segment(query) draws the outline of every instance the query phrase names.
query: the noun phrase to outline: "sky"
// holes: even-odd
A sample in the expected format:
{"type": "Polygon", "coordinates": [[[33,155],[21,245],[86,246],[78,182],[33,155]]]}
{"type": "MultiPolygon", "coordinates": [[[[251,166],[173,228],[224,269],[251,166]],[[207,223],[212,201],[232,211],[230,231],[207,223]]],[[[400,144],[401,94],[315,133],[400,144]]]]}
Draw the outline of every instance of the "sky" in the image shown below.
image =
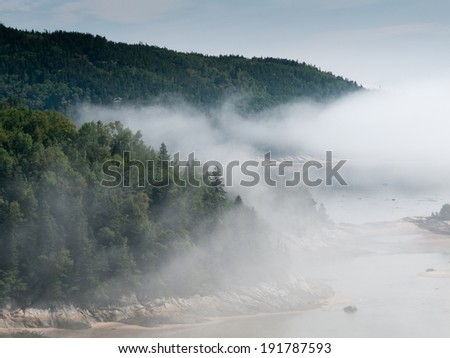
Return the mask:
{"type": "Polygon", "coordinates": [[[40,0],[36,1],[16,0],[0,0],[0,21],[5,25],[21,29],[78,31],[102,35],[111,40],[129,43],[145,43],[187,52],[196,52],[213,55],[224,54],[237,54],[246,56],[287,58],[309,63],[323,69],[353,80],[369,88],[397,89],[413,81],[424,81],[447,77],[450,73],[450,3],[446,0],[309,0],[226,0],[130,0],[126,1],[110,0],[40,0]]]}

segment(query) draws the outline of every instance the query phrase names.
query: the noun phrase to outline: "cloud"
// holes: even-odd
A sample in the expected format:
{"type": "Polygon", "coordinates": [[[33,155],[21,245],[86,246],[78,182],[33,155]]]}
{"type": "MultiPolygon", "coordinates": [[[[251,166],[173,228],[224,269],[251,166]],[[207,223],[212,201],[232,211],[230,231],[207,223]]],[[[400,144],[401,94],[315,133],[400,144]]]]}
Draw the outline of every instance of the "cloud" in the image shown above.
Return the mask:
{"type": "Polygon", "coordinates": [[[33,6],[29,4],[29,2],[22,0],[0,0],[0,11],[16,11],[23,12],[30,11],[33,7],[33,6]]]}
{"type": "Polygon", "coordinates": [[[378,26],[358,29],[327,32],[322,32],[317,36],[326,37],[331,37],[342,40],[347,41],[362,40],[366,41],[377,40],[384,40],[388,39],[390,41],[395,37],[413,37],[423,35],[448,37],[450,34],[450,26],[441,25],[430,23],[410,23],[405,24],[386,26],[378,26]]]}
{"type": "Polygon", "coordinates": [[[359,8],[378,3],[383,2],[383,0],[321,0],[309,1],[287,0],[271,0],[270,2],[278,7],[290,7],[314,9],[323,10],[333,10],[355,8],[359,8]]]}
{"type": "Polygon", "coordinates": [[[321,9],[326,10],[334,10],[343,9],[358,8],[383,2],[383,0],[317,0],[313,3],[321,9]]]}
{"type": "Polygon", "coordinates": [[[53,13],[66,17],[74,22],[81,19],[86,16],[92,16],[96,18],[114,23],[125,24],[130,24],[143,22],[178,9],[182,6],[184,6],[180,0],[135,0],[132,3],[118,0],[78,0],[64,3],[56,8],[53,13]]]}

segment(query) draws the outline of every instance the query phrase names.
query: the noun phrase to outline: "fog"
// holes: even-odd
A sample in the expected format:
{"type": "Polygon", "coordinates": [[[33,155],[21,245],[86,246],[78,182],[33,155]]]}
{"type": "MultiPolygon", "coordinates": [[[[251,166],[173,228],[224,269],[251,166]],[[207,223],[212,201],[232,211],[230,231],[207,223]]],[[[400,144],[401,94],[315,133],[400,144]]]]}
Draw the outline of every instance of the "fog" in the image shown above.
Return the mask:
{"type": "MultiPolygon", "coordinates": [[[[277,187],[270,187],[261,181],[257,186],[243,187],[238,181],[246,176],[234,169],[233,185],[225,188],[230,196],[241,195],[246,205],[254,209],[257,216],[264,224],[242,222],[242,214],[232,210],[211,234],[214,239],[206,251],[219,260],[212,264],[226,269],[215,277],[222,289],[229,289],[238,282],[248,288],[261,282],[290,280],[293,273],[298,280],[306,278],[335,291],[331,301],[321,310],[301,314],[248,318],[235,321],[221,321],[179,330],[159,330],[142,333],[147,336],[233,336],[376,337],[434,337],[447,336],[450,329],[442,314],[447,308],[448,288],[445,281],[421,277],[420,273],[431,267],[447,272],[450,252],[448,242],[399,219],[410,216],[428,216],[450,200],[450,192],[447,179],[450,173],[447,156],[450,152],[448,133],[450,78],[443,78],[410,84],[394,91],[365,90],[329,103],[298,101],[262,112],[243,115],[237,108],[235,99],[231,99],[218,108],[203,111],[178,101],[170,105],[157,103],[138,107],[121,105],[113,107],[81,106],[76,120],[80,123],[94,119],[104,121],[119,120],[135,131],[140,130],[146,143],[156,148],[164,141],[172,154],[179,152],[182,160],[193,152],[200,161],[217,160],[224,165],[234,160],[263,160],[265,153],[270,151],[272,160],[291,160],[300,166],[308,159],[324,163],[326,151],[332,151],[334,163],[341,159],[346,161],[340,173],[348,185],[340,185],[334,178],[333,185],[284,187],[282,178],[272,173],[277,180],[277,187]],[[261,242],[258,253],[251,246],[243,257],[232,251],[234,240],[261,242]],[[358,305],[358,313],[352,320],[341,311],[345,304],[358,305]],[[249,252],[254,253],[244,266],[249,252]]],[[[206,263],[204,252],[190,249],[168,261],[161,274],[167,281],[197,289],[191,279],[197,277],[206,263]]],[[[275,292],[290,292],[289,286],[280,288],[268,287],[275,292]]],[[[311,172],[316,178],[324,174],[319,170],[311,172]]],[[[311,281],[301,281],[301,287],[309,287],[311,281]]],[[[199,289],[201,294],[212,293],[204,287],[199,289]]],[[[249,292],[248,306],[254,297],[249,292]]],[[[257,301],[262,311],[265,303],[257,301]]]]}
{"type": "MultiPolygon", "coordinates": [[[[362,222],[395,219],[410,215],[429,215],[431,210],[438,210],[450,191],[447,182],[450,167],[447,162],[450,145],[448,138],[450,103],[447,98],[450,88],[449,76],[438,79],[410,84],[394,91],[368,90],[325,104],[303,101],[291,103],[263,112],[243,116],[236,108],[234,100],[227,101],[220,107],[206,113],[179,101],[169,105],[156,104],[138,107],[126,106],[109,107],[83,106],[78,109],[77,122],[100,120],[104,121],[119,120],[135,131],[140,130],[146,143],[157,149],[161,142],[165,142],[172,154],[180,151],[180,159],[186,158],[192,151],[200,161],[217,160],[225,165],[233,160],[261,160],[269,150],[273,159],[300,161],[307,159],[325,160],[325,151],[333,151],[333,160],[343,159],[347,160],[340,173],[349,185],[342,187],[335,180],[331,187],[321,186],[309,189],[316,201],[324,203],[332,219],[336,221],[353,222],[362,222]],[[365,207],[363,216],[360,207],[365,207]]],[[[258,187],[245,190],[244,196],[249,204],[263,209],[262,204],[254,201],[261,191],[271,189],[261,183],[258,187]]],[[[227,188],[232,192],[243,192],[238,180],[233,180],[234,188],[227,188]]],[[[236,178],[240,175],[235,170],[236,178]]]]}

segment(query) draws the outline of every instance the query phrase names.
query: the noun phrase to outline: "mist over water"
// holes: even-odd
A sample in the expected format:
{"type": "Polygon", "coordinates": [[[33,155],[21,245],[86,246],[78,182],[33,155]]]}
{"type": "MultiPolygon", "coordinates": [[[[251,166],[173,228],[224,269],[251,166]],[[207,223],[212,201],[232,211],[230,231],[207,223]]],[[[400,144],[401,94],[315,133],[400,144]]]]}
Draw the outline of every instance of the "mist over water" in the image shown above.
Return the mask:
{"type": "MultiPolygon", "coordinates": [[[[199,161],[216,160],[225,165],[234,160],[262,160],[270,150],[272,159],[299,162],[312,159],[324,162],[326,151],[332,151],[334,160],[347,160],[340,173],[348,185],[342,187],[335,179],[332,186],[283,188],[267,186],[263,183],[246,189],[238,184],[243,175],[235,171],[234,185],[225,189],[232,195],[241,194],[245,204],[253,208],[271,229],[271,233],[290,253],[292,272],[329,286],[336,294],[327,309],[299,314],[246,318],[235,321],[231,320],[206,326],[147,332],[142,335],[173,336],[280,336],[402,337],[449,336],[450,328],[444,317],[448,312],[448,281],[419,277],[419,273],[430,267],[445,271],[449,271],[450,247],[446,241],[421,231],[410,224],[393,221],[409,216],[428,216],[450,200],[449,165],[450,142],[448,137],[450,106],[447,96],[450,91],[450,78],[411,84],[393,91],[366,90],[329,103],[295,102],[256,114],[242,116],[231,101],[206,113],[180,102],[169,105],[156,104],[138,107],[124,106],[111,107],[83,106],[78,109],[78,123],[94,120],[108,121],[119,120],[132,130],[141,132],[146,143],[156,148],[164,141],[172,154],[179,152],[183,161],[193,152],[199,161]],[[358,304],[359,312],[351,317],[342,312],[344,304],[358,304]],[[309,212],[312,199],[318,204],[314,213],[309,212]],[[321,202],[327,211],[322,213],[321,202]],[[353,225],[335,225],[348,222],[353,225]]],[[[189,253],[182,260],[193,260],[189,253]]]]}
{"type": "Polygon", "coordinates": [[[50,336],[123,337],[450,337],[450,207],[442,206],[450,201],[450,105],[449,28],[445,5],[363,0],[359,1],[267,2],[262,6],[203,4],[182,5],[177,1],[162,12],[154,0],[147,11],[121,13],[116,5],[94,0],[91,7],[83,0],[58,6],[0,5],[10,20],[35,28],[32,32],[0,26],[5,73],[0,76],[4,101],[1,109],[0,136],[0,334],[13,328],[42,331],[50,336]],[[192,171],[165,167],[169,158],[186,168],[195,161],[220,163],[224,169],[208,176],[204,166],[192,171]],[[23,15],[46,23],[59,22],[83,33],[59,31],[41,33],[23,15]],[[259,183],[245,187],[251,177],[238,166],[251,161],[258,164],[259,183]],[[139,182],[152,172],[167,185],[144,188],[139,182]],[[376,87],[357,91],[357,83],[322,71],[320,67],[376,87]],[[318,102],[304,98],[273,107],[295,93],[324,99],[318,102]],[[70,113],[79,130],[64,115],[30,108],[54,108],[70,113]],[[195,176],[205,180],[194,188],[178,184],[195,176]],[[330,185],[325,179],[330,167],[339,167],[344,163],[330,185]],[[277,162],[269,171],[277,185],[267,185],[265,165],[277,162]],[[291,188],[285,184],[300,171],[300,183],[291,188]],[[110,105],[75,104],[76,98],[110,105]],[[117,184],[105,186],[107,171],[117,184]],[[118,43],[112,43],[114,28],[121,33],[118,43]],[[151,168],[142,163],[147,155],[153,162],[151,168]],[[316,186],[306,185],[308,180],[323,180],[316,186]],[[29,104],[30,110],[15,100],[15,96],[29,104]],[[287,160],[295,165],[280,172],[287,160]],[[305,163],[315,163],[305,175],[305,163]],[[392,83],[396,88],[377,88],[392,83]],[[220,92],[229,96],[217,101],[220,92]]]}
{"type": "MultiPolygon", "coordinates": [[[[138,107],[109,107],[81,106],[78,112],[77,122],[96,120],[108,121],[119,120],[132,129],[141,131],[146,142],[156,149],[163,140],[172,154],[180,151],[180,159],[186,158],[192,151],[200,161],[217,160],[225,164],[235,160],[261,160],[266,152],[271,151],[272,158],[280,160],[287,159],[295,161],[299,158],[310,158],[323,161],[327,150],[332,151],[334,160],[343,159],[348,160],[340,172],[348,184],[345,188],[335,181],[331,187],[308,188],[316,200],[324,203],[332,219],[339,222],[364,222],[395,219],[410,215],[429,215],[431,210],[437,210],[446,201],[450,191],[448,183],[450,168],[448,161],[450,146],[448,139],[448,120],[450,112],[450,102],[446,99],[450,89],[448,77],[433,81],[411,84],[392,91],[368,90],[325,104],[301,101],[284,105],[264,112],[243,116],[239,114],[231,100],[218,108],[205,113],[179,102],[170,106],[158,104],[138,107]]],[[[269,188],[251,188],[245,191],[237,185],[240,180],[236,180],[232,192],[241,192],[257,210],[261,203],[252,202],[255,193],[269,188]]]]}

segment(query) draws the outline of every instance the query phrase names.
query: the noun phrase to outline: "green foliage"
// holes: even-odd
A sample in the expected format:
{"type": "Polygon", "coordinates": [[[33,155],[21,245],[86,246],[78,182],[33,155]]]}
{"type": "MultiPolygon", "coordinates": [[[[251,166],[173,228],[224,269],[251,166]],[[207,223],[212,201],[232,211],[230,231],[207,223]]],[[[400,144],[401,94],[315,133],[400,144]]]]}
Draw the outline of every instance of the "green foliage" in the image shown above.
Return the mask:
{"type": "Polygon", "coordinates": [[[219,104],[228,96],[243,96],[245,100],[237,104],[244,110],[259,110],[299,98],[308,98],[319,101],[330,99],[360,89],[356,83],[320,70],[313,66],[294,61],[272,58],[256,58],[248,59],[241,56],[208,56],[192,53],[182,53],[143,44],[130,45],[108,41],[103,37],[71,32],[58,31],[51,33],[21,31],[0,25],[0,99],[18,98],[24,101],[32,108],[60,110],[68,114],[73,105],[82,102],[98,104],[110,104],[122,102],[144,103],[156,98],[164,99],[168,94],[178,96],[190,103],[200,107],[219,104]]]}
{"type": "MultiPolygon", "coordinates": [[[[172,158],[164,142],[157,151],[145,145],[139,132],[134,133],[119,122],[105,123],[92,121],[76,128],[70,120],[56,110],[68,113],[79,102],[99,104],[144,103],[157,99],[161,101],[179,98],[201,108],[219,105],[227,98],[234,98],[242,111],[256,111],[300,98],[324,101],[360,89],[357,84],[304,63],[272,58],[246,58],[238,56],[209,56],[181,53],[153,46],[113,43],[100,36],[59,31],[50,33],[20,31],[0,25],[0,167],[0,305],[12,304],[24,307],[64,302],[77,304],[110,303],[133,294],[142,297],[194,294],[210,290],[219,279],[242,277],[260,278],[276,271],[271,260],[276,257],[265,228],[252,210],[246,207],[239,196],[234,201],[227,196],[218,169],[203,174],[181,169],[169,170],[167,164],[172,158]],[[126,169],[122,176],[132,184],[126,187],[106,188],[101,186],[103,162],[113,159],[123,166],[128,161],[152,161],[156,181],[168,184],[139,187],[146,174],[135,168],[126,169]],[[183,178],[203,175],[207,184],[197,187],[176,185],[177,170],[183,178]],[[256,268],[255,261],[263,259],[266,269],[243,276],[256,268]]],[[[443,208],[439,215],[444,221],[450,218],[450,208],[443,208]]]]}
{"type": "Polygon", "coordinates": [[[448,204],[444,204],[441,209],[437,216],[440,219],[438,220],[446,221],[450,221],[450,204],[446,203],[448,204]]]}
{"type": "MultiPolygon", "coordinates": [[[[0,155],[2,159],[0,169],[0,306],[10,304],[22,307],[55,305],[61,303],[88,305],[95,303],[112,303],[134,294],[143,297],[195,294],[212,288],[221,276],[240,275],[235,270],[248,270],[249,263],[262,255],[262,247],[270,246],[266,229],[261,226],[254,212],[246,207],[240,198],[234,200],[228,197],[223,186],[220,172],[216,169],[205,174],[207,182],[199,187],[180,187],[174,184],[174,172],[161,165],[155,168],[157,175],[168,178],[168,186],[137,186],[141,173],[135,170],[123,173],[130,176],[130,187],[106,188],[100,185],[102,163],[113,158],[123,164],[123,154],[130,151],[133,160],[152,160],[159,164],[172,160],[168,149],[163,143],[157,152],[144,144],[139,132],[134,133],[118,122],[107,124],[96,122],[85,123],[77,130],[66,117],[51,111],[31,110],[24,106],[10,103],[0,105],[0,155]],[[176,261],[176,270],[166,269],[176,261]]],[[[188,171],[181,171],[184,177],[191,175],[188,171]]],[[[266,267],[270,267],[269,258],[265,258],[266,267]]]]}

